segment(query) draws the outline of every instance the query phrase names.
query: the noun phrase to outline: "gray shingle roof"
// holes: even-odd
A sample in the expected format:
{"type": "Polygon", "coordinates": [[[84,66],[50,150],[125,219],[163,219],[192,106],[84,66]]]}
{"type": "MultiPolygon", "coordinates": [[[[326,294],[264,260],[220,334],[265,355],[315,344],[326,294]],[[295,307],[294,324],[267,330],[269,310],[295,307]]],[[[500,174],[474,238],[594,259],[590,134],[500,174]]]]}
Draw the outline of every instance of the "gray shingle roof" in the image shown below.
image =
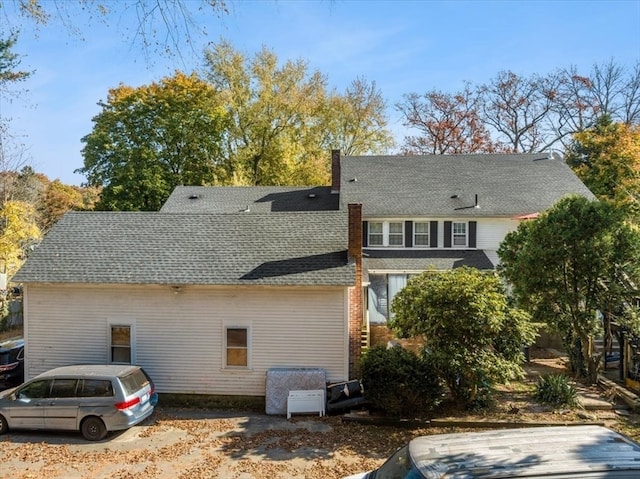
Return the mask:
{"type": "Polygon", "coordinates": [[[48,234],[14,278],[14,282],[158,284],[236,285],[242,284],[285,285],[353,285],[355,281],[355,266],[347,264],[348,220],[345,211],[308,213],[186,214],[181,215],[150,212],[68,212],[48,234]]]}
{"type": "Polygon", "coordinates": [[[341,162],[341,204],[363,203],[363,217],[414,217],[418,216],[441,217],[465,216],[476,217],[508,217],[544,211],[565,195],[575,193],[591,198],[595,198],[563,160],[551,158],[544,154],[499,154],[408,156],[384,156],[342,157],[341,162]],[[473,208],[477,194],[479,208],[473,208]]]}
{"type": "Polygon", "coordinates": [[[430,269],[447,270],[463,266],[473,267],[483,270],[490,270],[495,267],[482,250],[458,250],[454,249],[438,250],[425,249],[421,250],[386,250],[364,249],[363,265],[366,270],[373,271],[424,271],[430,269]]]}
{"type": "Polygon", "coordinates": [[[236,213],[248,209],[253,212],[329,211],[338,209],[339,201],[339,195],[331,193],[331,187],[285,187],[271,186],[241,187],[226,186],[215,187],[193,186],[177,186],[160,211],[168,213],[236,213]]]}

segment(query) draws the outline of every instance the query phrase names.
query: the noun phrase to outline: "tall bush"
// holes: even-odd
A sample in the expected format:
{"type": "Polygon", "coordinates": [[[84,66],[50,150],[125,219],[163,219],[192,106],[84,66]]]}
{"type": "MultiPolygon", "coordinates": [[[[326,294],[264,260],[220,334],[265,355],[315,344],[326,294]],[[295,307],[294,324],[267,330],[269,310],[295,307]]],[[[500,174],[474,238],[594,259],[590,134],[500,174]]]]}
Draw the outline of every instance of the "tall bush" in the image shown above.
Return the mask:
{"type": "Polygon", "coordinates": [[[442,387],[436,371],[429,360],[399,346],[392,347],[388,349],[382,346],[377,346],[367,351],[363,357],[361,363],[362,379],[365,397],[371,404],[372,408],[389,416],[402,417],[412,417],[427,413],[433,409],[439,404],[442,394],[442,387]]]}
{"type": "Polygon", "coordinates": [[[430,352],[429,361],[435,363],[439,375],[446,383],[453,397],[460,406],[470,408],[490,404],[493,386],[524,376],[521,364],[524,360],[523,347],[533,343],[536,332],[525,312],[511,306],[505,293],[503,285],[495,274],[467,267],[461,267],[448,271],[427,271],[411,279],[393,300],[392,309],[395,315],[389,324],[399,337],[423,337],[430,352]]]}

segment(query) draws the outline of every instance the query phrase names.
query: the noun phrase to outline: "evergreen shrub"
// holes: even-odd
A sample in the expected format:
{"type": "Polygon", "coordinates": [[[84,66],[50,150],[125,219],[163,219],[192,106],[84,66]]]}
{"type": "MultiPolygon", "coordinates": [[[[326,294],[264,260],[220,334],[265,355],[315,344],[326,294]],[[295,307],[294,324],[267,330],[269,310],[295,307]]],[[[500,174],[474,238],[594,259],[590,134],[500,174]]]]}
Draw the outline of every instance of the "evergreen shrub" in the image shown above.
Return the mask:
{"type": "Polygon", "coordinates": [[[441,382],[436,371],[432,366],[427,357],[418,355],[399,346],[388,348],[381,346],[376,346],[365,353],[361,361],[362,380],[365,396],[373,409],[386,415],[394,417],[416,417],[426,414],[434,409],[441,401],[443,390],[441,382]]]}

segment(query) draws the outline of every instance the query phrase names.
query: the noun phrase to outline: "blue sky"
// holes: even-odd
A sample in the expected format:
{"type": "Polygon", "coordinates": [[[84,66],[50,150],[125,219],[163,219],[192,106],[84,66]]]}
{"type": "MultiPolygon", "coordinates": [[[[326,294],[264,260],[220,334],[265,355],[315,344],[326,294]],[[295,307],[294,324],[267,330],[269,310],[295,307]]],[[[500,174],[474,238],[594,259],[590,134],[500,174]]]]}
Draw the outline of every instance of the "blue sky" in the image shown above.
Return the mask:
{"type": "MultiPolygon", "coordinates": [[[[310,69],[316,69],[327,75],[330,86],[342,92],[357,76],[375,82],[389,105],[390,125],[400,143],[406,134],[393,107],[405,94],[432,90],[455,91],[463,86],[463,82],[484,83],[504,69],[521,75],[543,74],[574,65],[586,75],[594,64],[614,60],[630,69],[640,58],[640,0],[581,1],[505,0],[501,1],[357,0],[230,0],[230,14],[221,18],[198,19],[207,28],[208,36],[196,36],[193,55],[186,49],[182,60],[163,58],[146,59],[140,48],[132,44],[122,29],[132,17],[129,13],[107,25],[78,16],[75,24],[86,25],[81,33],[84,39],[71,35],[58,21],[36,32],[24,23],[14,52],[22,55],[22,68],[36,71],[24,85],[27,91],[11,102],[0,98],[0,113],[11,120],[13,133],[20,136],[30,163],[36,171],[68,184],[81,184],[85,178],[72,172],[82,166],[81,138],[92,131],[91,118],[101,111],[96,102],[106,99],[108,90],[122,83],[135,87],[156,81],[178,69],[189,72],[201,68],[202,50],[207,43],[225,38],[241,51],[252,55],[264,45],[276,53],[280,61],[300,58],[308,61],[310,69]]],[[[7,19],[0,18],[4,31],[7,19]]]]}

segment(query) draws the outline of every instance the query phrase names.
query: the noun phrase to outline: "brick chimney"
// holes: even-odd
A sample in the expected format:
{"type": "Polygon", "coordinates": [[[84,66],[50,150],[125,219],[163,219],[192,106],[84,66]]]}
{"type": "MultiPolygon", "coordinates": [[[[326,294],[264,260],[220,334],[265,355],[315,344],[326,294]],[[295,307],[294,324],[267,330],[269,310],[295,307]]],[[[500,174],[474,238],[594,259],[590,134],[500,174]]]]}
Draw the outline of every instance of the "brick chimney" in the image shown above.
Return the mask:
{"type": "Polygon", "coordinates": [[[362,204],[348,204],[348,253],[349,261],[355,263],[356,275],[356,279],[355,286],[349,289],[348,333],[349,339],[349,379],[358,379],[360,374],[361,340],[363,320],[364,316],[362,275],[363,271],[362,264],[362,240],[363,236],[362,231],[363,227],[362,218],[362,204]]]}
{"type": "Polygon", "coordinates": [[[341,173],[340,158],[340,150],[331,150],[331,172],[332,176],[331,189],[331,194],[338,194],[340,191],[340,177],[341,173]]]}

